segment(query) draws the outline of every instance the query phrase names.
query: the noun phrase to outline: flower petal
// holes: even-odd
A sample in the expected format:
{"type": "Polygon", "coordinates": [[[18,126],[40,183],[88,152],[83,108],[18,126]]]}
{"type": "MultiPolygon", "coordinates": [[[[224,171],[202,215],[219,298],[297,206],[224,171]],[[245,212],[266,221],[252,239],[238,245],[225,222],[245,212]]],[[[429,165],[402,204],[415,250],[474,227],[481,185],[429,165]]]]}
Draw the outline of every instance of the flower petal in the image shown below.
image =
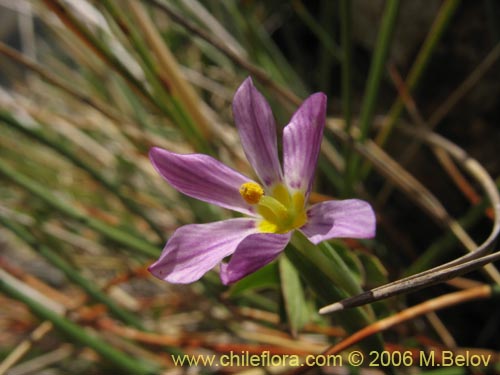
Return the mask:
{"type": "Polygon", "coordinates": [[[177,190],[191,197],[229,209],[237,211],[245,214],[254,215],[254,209],[244,200],[240,194],[239,189],[242,184],[252,180],[239,173],[208,155],[198,154],[176,154],[160,148],[154,147],[149,152],[150,160],[157,171],[164,178],[177,190]]]}
{"type": "Polygon", "coordinates": [[[220,267],[220,275],[222,282],[226,285],[235,282],[266,265],[276,258],[283,250],[291,238],[292,231],[284,234],[279,234],[263,233],[253,234],[245,238],[238,246],[229,263],[222,263],[220,267]]]}
{"type": "Polygon", "coordinates": [[[254,86],[251,78],[247,78],[238,89],[235,94],[233,102],[233,111],[235,123],[237,127],[245,154],[248,160],[264,185],[268,187],[278,182],[282,182],[282,172],[278,156],[275,123],[271,109],[267,101],[262,95],[254,86]]]}
{"type": "Polygon", "coordinates": [[[321,144],[326,115],[326,96],[322,93],[316,93],[307,98],[295,113],[290,122],[284,129],[283,136],[283,163],[285,180],[289,188],[301,190],[305,192],[307,197],[310,192],[321,144]]]}
{"type": "Polygon", "coordinates": [[[225,257],[233,253],[241,242],[248,236],[256,232],[255,220],[244,218],[238,218],[205,224],[192,224],[183,226],[177,229],[167,243],[159,259],[149,267],[149,271],[156,277],[172,283],[190,283],[198,280],[207,272],[218,264],[225,257]]]}
{"type": "Polygon", "coordinates": [[[307,223],[300,229],[308,238],[312,243],[317,244],[325,240],[341,237],[358,238],[371,238],[375,236],[376,224],[375,214],[369,203],[356,199],[338,201],[328,201],[316,204],[310,207],[307,213],[309,218],[307,223]]]}

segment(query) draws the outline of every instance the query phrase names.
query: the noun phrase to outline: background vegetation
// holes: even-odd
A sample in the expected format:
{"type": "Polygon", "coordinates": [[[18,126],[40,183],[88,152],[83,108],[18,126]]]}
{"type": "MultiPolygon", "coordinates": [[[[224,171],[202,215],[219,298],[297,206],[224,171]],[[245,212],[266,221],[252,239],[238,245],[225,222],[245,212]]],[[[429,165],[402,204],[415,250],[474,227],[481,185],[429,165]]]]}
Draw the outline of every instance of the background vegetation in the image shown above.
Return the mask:
{"type": "MultiPolygon", "coordinates": [[[[347,292],[335,289],[335,274],[322,274],[290,247],[280,261],[228,288],[221,285],[216,272],[189,286],[170,285],[152,278],[145,268],[157,257],[170,234],[183,223],[215,221],[231,214],[178,194],[157,175],[146,158],[149,147],[158,146],[180,153],[201,152],[209,154],[246,173],[250,173],[238,140],[230,108],[234,91],[249,74],[271,103],[280,130],[304,97],[318,90],[328,94],[328,121],[312,200],[358,196],[373,203],[378,217],[378,236],[372,241],[331,241],[324,250],[329,268],[346,267],[361,288],[368,289],[426,270],[476,250],[498,227],[498,218],[489,203],[497,194],[482,189],[498,182],[499,107],[500,6],[495,0],[474,1],[322,0],[313,1],[91,0],[0,1],[0,8],[0,324],[0,374],[139,374],[182,373],[172,364],[171,354],[198,354],[270,351],[277,354],[348,353],[355,344],[364,350],[412,351],[451,350],[493,356],[488,368],[452,367],[447,373],[500,373],[500,308],[497,285],[500,278],[494,264],[415,293],[399,295],[356,310],[321,316],[317,308],[336,301],[347,292]]],[[[416,368],[418,363],[408,368],[370,369],[370,373],[445,373],[437,368],[416,368]]],[[[287,373],[295,368],[270,369],[224,368],[223,372],[287,373]]],[[[190,373],[213,373],[221,368],[191,367],[190,373]]],[[[339,374],[344,368],[312,369],[339,374]]],[[[346,369],[366,373],[366,369],[346,369]]]]}

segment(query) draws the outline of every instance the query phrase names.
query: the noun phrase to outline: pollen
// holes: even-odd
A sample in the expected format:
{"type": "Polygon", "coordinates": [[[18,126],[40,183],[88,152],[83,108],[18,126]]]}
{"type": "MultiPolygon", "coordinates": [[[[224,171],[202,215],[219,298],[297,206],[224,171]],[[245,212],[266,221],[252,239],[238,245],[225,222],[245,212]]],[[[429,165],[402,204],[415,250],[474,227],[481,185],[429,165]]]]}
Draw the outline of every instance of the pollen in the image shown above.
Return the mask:
{"type": "Polygon", "coordinates": [[[260,199],[264,195],[264,191],[262,187],[258,184],[254,182],[246,182],[240,186],[239,191],[244,200],[249,204],[255,204],[259,203],[260,199]]]}

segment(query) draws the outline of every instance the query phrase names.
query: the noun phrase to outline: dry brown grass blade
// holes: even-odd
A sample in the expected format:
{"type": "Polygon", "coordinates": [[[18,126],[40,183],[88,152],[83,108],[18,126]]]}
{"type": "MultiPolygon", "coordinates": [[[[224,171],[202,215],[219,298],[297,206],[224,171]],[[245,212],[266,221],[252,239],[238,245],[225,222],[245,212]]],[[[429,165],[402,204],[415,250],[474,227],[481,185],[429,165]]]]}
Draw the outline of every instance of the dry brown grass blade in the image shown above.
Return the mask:
{"type": "MultiPolygon", "coordinates": [[[[392,316],[380,320],[356,332],[324,352],[323,355],[334,355],[354,345],[364,339],[372,335],[385,331],[394,326],[413,319],[424,314],[446,308],[451,306],[455,306],[473,300],[489,298],[492,296],[492,287],[488,285],[484,285],[478,287],[451,293],[431,299],[427,301],[402,311],[392,316]]],[[[296,375],[301,374],[308,370],[307,366],[303,366],[294,371],[292,371],[287,375],[296,375]]]]}
{"type": "MultiPolygon", "coordinates": [[[[441,137],[439,142],[431,147],[436,157],[447,172],[462,192],[474,203],[479,202],[479,196],[454,164],[452,158],[448,153],[453,154],[458,161],[479,181],[480,181],[488,195],[495,196],[494,182],[485,170],[479,163],[467,156],[465,152],[445,139],[441,137]]],[[[390,70],[392,78],[399,93],[402,98],[407,110],[418,129],[426,133],[430,134],[430,126],[425,121],[419,111],[417,106],[405,84],[402,78],[393,65],[390,70]]],[[[467,241],[463,243],[469,252],[473,253],[477,251],[477,246],[456,221],[449,223],[453,231],[461,234],[467,241]]],[[[500,275],[493,265],[488,265],[485,268],[493,281],[500,285],[500,275]]],[[[413,153],[423,139],[416,139],[412,144],[413,148],[409,153],[413,153]]],[[[386,184],[385,192],[389,193],[391,189],[391,184],[386,184]]],[[[498,226],[498,216],[495,225],[498,226]]],[[[491,202],[495,205],[495,201],[491,202]]]]}
{"type": "Polygon", "coordinates": [[[42,0],[45,5],[52,13],[56,15],[66,28],[76,35],[81,42],[101,60],[124,78],[125,81],[136,94],[145,100],[145,103],[150,103],[157,106],[157,102],[148,89],[142,83],[123,63],[117,56],[109,52],[96,37],[77,16],[67,9],[67,5],[59,0],[42,0]]]}
{"type": "Polygon", "coordinates": [[[103,60],[106,60],[106,56],[95,46],[79,28],[75,26],[75,22],[73,22],[74,17],[68,11],[62,3],[57,0],[42,0],[46,7],[51,10],[54,14],[58,16],[60,20],[64,23],[67,28],[76,34],[85,45],[98,56],[103,60]]]}
{"type": "Polygon", "coordinates": [[[8,374],[11,375],[25,375],[34,374],[49,368],[50,365],[56,364],[66,359],[76,352],[76,350],[74,346],[70,344],[62,344],[56,349],[44,354],[40,355],[25,362],[13,368],[11,368],[8,374]]]}
{"type": "Polygon", "coordinates": [[[426,318],[435,331],[447,348],[456,348],[457,344],[455,339],[446,326],[434,311],[425,313],[426,318]]]}
{"type": "MultiPolygon", "coordinates": [[[[0,279],[7,280],[25,293],[33,297],[40,303],[62,314],[66,312],[68,308],[64,304],[68,302],[66,297],[60,293],[34,277],[26,274],[22,271],[10,265],[4,260],[0,258],[0,279]],[[49,295],[44,294],[48,291],[49,295]]],[[[28,338],[19,343],[4,359],[0,365],[0,375],[4,374],[8,371],[25,356],[35,343],[40,340],[53,329],[53,323],[44,321],[32,331],[28,338]]]]}
{"type": "MultiPolygon", "coordinates": [[[[128,145],[131,143],[136,144],[162,144],[158,139],[151,140],[151,135],[147,133],[142,133],[138,130],[138,126],[132,122],[130,118],[121,115],[108,105],[101,101],[95,97],[90,96],[79,90],[75,86],[61,78],[33,60],[26,56],[18,52],[0,41],[0,53],[32,72],[36,74],[43,80],[79,101],[88,105],[110,120],[106,125],[112,129],[114,135],[121,140],[123,144],[128,145]],[[114,124],[120,124],[119,128],[114,124]]],[[[23,109],[29,109],[29,105],[23,105],[23,109]]],[[[40,108],[35,108],[36,112],[40,114],[40,108]]],[[[16,108],[21,107],[16,105],[16,108]]]]}
{"type": "Polygon", "coordinates": [[[430,117],[428,123],[431,128],[433,128],[438,125],[451,110],[474,86],[495,63],[500,57],[500,43],[498,43],[488,54],[476,68],[463,82],[430,117]]]}
{"type": "MultiPolygon", "coordinates": [[[[479,203],[481,199],[479,195],[474,188],[467,180],[450,157],[443,151],[439,149],[435,149],[434,152],[435,156],[451,178],[462,193],[468,199],[470,203],[474,205],[479,203]]],[[[491,218],[489,219],[494,219],[493,212],[490,210],[486,210],[485,214],[491,218]]]]}
{"type": "MultiPolygon", "coordinates": [[[[435,156],[445,170],[465,196],[474,204],[478,203],[480,199],[479,195],[458,169],[449,155],[439,148],[435,147],[432,150],[435,156]]],[[[403,102],[415,125],[421,128],[431,130],[432,128],[423,118],[415,102],[404,81],[394,65],[391,65],[389,69],[390,75],[399,94],[403,102]]],[[[411,144],[407,147],[404,154],[400,159],[403,166],[416,152],[422,143],[419,140],[413,139],[411,144]]],[[[392,191],[394,186],[389,182],[386,183],[379,194],[377,201],[378,205],[383,205],[392,191]]],[[[490,209],[489,214],[492,219],[493,215],[490,209]]]]}
{"type": "MultiPolygon", "coordinates": [[[[496,283],[500,283],[500,275],[492,263],[500,254],[495,254],[477,259],[491,250],[491,246],[500,232],[500,197],[494,182],[485,169],[477,161],[473,159],[463,150],[455,144],[437,134],[421,128],[401,127],[407,132],[417,137],[430,146],[444,150],[478,181],[483,188],[490,201],[495,214],[495,221],[490,235],[478,248],[474,242],[458,223],[450,217],[444,208],[436,198],[404,169],[373,142],[368,141],[361,145],[354,143],[357,152],[370,159],[379,172],[394,182],[411,200],[415,202],[446,228],[450,229],[470,253],[445,264],[409,277],[396,281],[322,308],[323,313],[331,312],[368,303],[394,295],[412,291],[447,280],[455,276],[463,274],[481,266],[485,266],[486,271],[496,283]]],[[[353,142],[352,138],[344,132],[337,122],[328,121],[327,126],[334,134],[344,142],[353,142]]]]}
{"type": "Polygon", "coordinates": [[[254,65],[246,58],[236,53],[223,42],[199,27],[177,12],[168,2],[160,0],[148,0],[146,1],[166,13],[172,20],[180,25],[190,32],[204,40],[226,55],[231,60],[237,65],[245,69],[264,86],[268,88],[278,95],[278,98],[282,98],[284,103],[291,109],[300,105],[302,101],[293,92],[275,83],[267,73],[258,67],[254,65]]]}
{"type": "Polygon", "coordinates": [[[127,120],[120,116],[110,108],[93,98],[77,90],[73,86],[40,65],[33,60],[22,54],[0,41],[0,53],[20,64],[26,68],[40,76],[44,80],[80,101],[89,105],[107,117],[119,123],[125,122],[127,120]]]}
{"type": "MultiPolygon", "coordinates": [[[[248,307],[239,307],[233,309],[234,313],[240,317],[245,319],[249,319],[253,321],[260,321],[274,325],[278,325],[280,322],[280,318],[278,314],[266,311],[248,307]]],[[[336,326],[326,326],[313,323],[307,323],[303,328],[304,332],[318,333],[326,335],[332,337],[338,337],[345,336],[346,334],[345,330],[340,327],[336,326]]]]}
{"type": "MultiPolygon", "coordinates": [[[[363,144],[353,143],[357,151],[370,160],[380,173],[393,182],[401,190],[406,194],[408,198],[424,210],[442,226],[445,227],[452,225],[453,220],[438,199],[424,186],[415,178],[410,174],[383,150],[371,141],[367,141],[363,144]]],[[[344,142],[352,142],[352,140],[339,126],[338,122],[328,121],[326,127],[344,142]]],[[[465,232],[455,229],[457,235],[466,246],[470,247],[474,247],[473,243],[465,232]]]]}
{"type": "Polygon", "coordinates": [[[315,353],[325,346],[321,346],[310,344],[309,346],[304,341],[304,345],[300,345],[297,341],[282,337],[272,332],[259,332],[250,334],[256,341],[265,343],[257,344],[226,342],[210,333],[189,334],[171,335],[145,332],[129,327],[119,325],[107,318],[101,318],[97,323],[100,329],[114,334],[123,338],[150,345],[157,346],[174,346],[182,348],[189,348],[193,349],[198,348],[210,349],[219,352],[231,352],[238,353],[244,351],[251,353],[261,353],[265,351],[269,351],[275,354],[294,354],[301,355],[315,353]]]}
{"type": "Polygon", "coordinates": [[[396,325],[413,319],[424,314],[464,303],[473,300],[490,298],[492,294],[492,287],[488,285],[484,285],[478,287],[451,293],[431,299],[415,306],[408,308],[392,316],[378,321],[348,337],[341,342],[328,349],[324,354],[334,354],[346,349],[363,339],[369,336],[386,330],[396,325]]]}
{"type": "Polygon", "coordinates": [[[468,260],[477,258],[491,250],[491,246],[500,232],[500,196],[495,183],[491,177],[481,164],[471,157],[462,149],[447,139],[435,133],[431,132],[426,129],[415,129],[408,127],[401,127],[402,131],[408,132],[421,139],[431,146],[445,151],[457,161],[468,173],[470,173],[483,188],[488,198],[495,213],[495,220],[489,237],[476,249],[471,249],[471,253],[437,268],[442,269],[448,266],[462,263],[468,260]]]}
{"type": "Polygon", "coordinates": [[[0,365],[0,375],[4,375],[11,368],[26,355],[33,345],[35,343],[43,338],[47,333],[51,331],[53,327],[52,323],[48,321],[44,321],[37,327],[32,331],[28,338],[19,343],[4,359],[0,365]]]}
{"type": "Polygon", "coordinates": [[[9,263],[6,259],[0,258],[0,276],[9,280],[19,289],[25,292],[26,294],[34,296],[39,302],[52,310],[61,314],[65,313],[69,310],[74,309],[86,302],[86,297],[81,297],[84,295],[76,295],[70,298],[60,291],[50,286],[45,282],[36,277],[9,263]]]}
{"type": "Polygon", "coordinates": [[[201,110],[204,104],[188,81],[184,78],[180,68],[174,56],[162,39],[149,16],[142,5],[137,1],[127,1],[132,14],[135,18],[139,27],[142,31],[148,44],[158,61],[160,70],[159,75],[175,96],[179,97],[180,101],[185,105],[187,111],[193,118],[205,138],[210,139],[211,135],[210,128],[204,115],[201,110]]]}

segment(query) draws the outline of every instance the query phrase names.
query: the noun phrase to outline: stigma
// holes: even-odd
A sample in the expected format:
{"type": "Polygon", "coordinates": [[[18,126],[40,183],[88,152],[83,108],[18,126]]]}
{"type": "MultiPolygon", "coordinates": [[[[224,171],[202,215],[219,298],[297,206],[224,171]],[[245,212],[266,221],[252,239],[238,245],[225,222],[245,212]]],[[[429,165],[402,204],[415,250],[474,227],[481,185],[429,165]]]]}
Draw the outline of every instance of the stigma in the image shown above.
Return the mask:
{"type": "Polygon", "coordinates": [[[252,182],[247,182],[243,184],[242,184],[239,189],[240,194],[247,203],[252,205],[257,204],[260,202],[261,198],[264,194],[264,190],[263,189],[258,183],[252,182]]]}

